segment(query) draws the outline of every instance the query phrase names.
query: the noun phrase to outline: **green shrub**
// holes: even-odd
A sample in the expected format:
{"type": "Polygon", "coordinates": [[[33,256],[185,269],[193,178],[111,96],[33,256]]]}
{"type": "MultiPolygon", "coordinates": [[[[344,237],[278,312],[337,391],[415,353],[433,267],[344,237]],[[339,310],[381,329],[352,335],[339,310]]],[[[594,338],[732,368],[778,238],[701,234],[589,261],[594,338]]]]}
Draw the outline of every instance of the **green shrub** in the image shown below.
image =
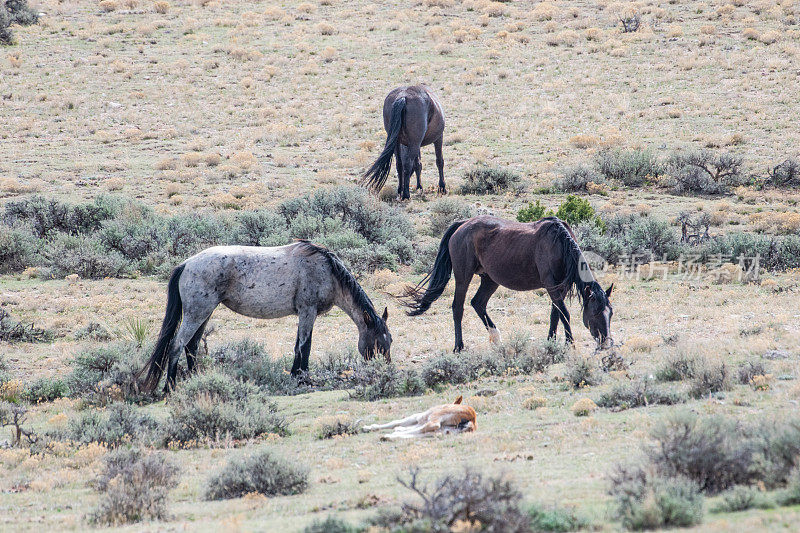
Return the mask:
{"type": "Polygon", "coordinates": [[[442,235],[447,228],[455,221],[469,218],[475,216],[475,209],[470,205],[456,198],[443,198],[433,203],[430,208],[430,212],[428,233],[433,236],[438,237],[442,235]]]}
{"type": "Polygon", "coordinates": [[[358,533],[364,530],[361,528],[353,526],[344,521],[333,516],[329,516],[323,520],[316,520],[306,527],[303,531],[303,533],[358,533]]]}
{"type": "Polygon", "coordinates": [[[23,270],[36,264],[38,251],[38,243],[36,237],[32,235],[29,231],[19,228],[6,226],[0,226],[0,274],[4,274],[23,271],[23,270]]]}
{"type": "Polygon", "coordinates": [[[587,190],[587,186],[589,182],[600,183],[604,181],[603,177],[591,166],[584,164],[579,164],[568,168],[563,172],[560,178],[556,179],[553,183],[553,187],[556,191],[563,192],[582,192],[587,190]]]}
{"type": "Polygon", "coordinates": [[[277,412],[277,406],[266,398],[254,385],[238,382],[224,374],[212,371],[195,375],[187,380],[172,394],[169,404],[170,415],[164,426],[164,444],[179,443],[184,446],[207,444],[216,444],[225,439],[241,440],[254,438],[267,433],[274,433],[282,436],[288,434],[288,425],[286,419],[277,412]]]}
{"type": "Polygon", "coordinates": [[[46,259],[49,275],[55,278],[62,278],[68,275],[75,274],[86,279],[99,279],[107,277],[123,277],[132,274],[129,262],[118,252],[106,249],[97,239],[81,235],[58,234],[46,243],[43,254],[46,259]]]}
{"type": "Polygon", "coordinates": [[[263,209],[261,210],[239,212],[236,217],[238,224],[236,242],[244,245],[255,246],[280,246],[290,242],[286,218],[276,213],[263,209]]]}
{"type": "Polygon", "coordinates": [[[649,180],[653,180],[659,177],[663,172],[663,168],[654,152],[648,149],[634,149],[628,150],[617,149],[602,151],[597,155],[596,160],[600,173],[607,179],[618,181],[629,187],[639,187],[643,185],[649,180]]]}
{"type": "Polygon", "coordinates": [[[738,185],[742,183],[742,171],[743,161],[741,157],[726,153],[717,154],[707,150],[690,150],[676,153],[670,158],[669,163],[675,182],[675,191],[682,194],[698,193],[705,194],[719,194],[727,192],[730,185],[738,185]]]}
{"type": "Polygon", "coordinates": [[[116,525],[154,519],[163,519],[167,517],[166,503],[169,490],[177,486],[179,470],[163,453],[151,453],[136,449],[121,449],[110,453],[105,458],[104,469],[93,484],[101,494],[99,506],[89,517],[91,523],[107,525],[116,525]]]}
{"type": "Polygon", "coordinates": [[[104,221],[114,218],[120,211],[121,205],[106,196],[100,196],[93,203],[75,204],[66,203],[53,199],[47,199],[40,195],[35,195],[22,200],[8,203],[5,207],[5,223],[23,223],[32,227],[37,237],[41,238],[61,233],[74,236],[96,232],[101,226],[104,221]]]}
{"type": "Polygon", "coordinates": [[[37,23],[39,15],[36,11],[29,7],[26,0],[6,0],[0,2],[0,45],[10,45],[14,44],[13,34],[10,29],[11,24],[17,24],[25,26],[37,23]]]}
{"type": "Polygon", "coordinates": [[[152,442],[159,425],[157,420],[150,415],[137,409],[129,404],[121,403],[110,404],[106,409],[91,409],[70,420],[65,429],[59,432],[59,436],[78,443],[88,443],[95,442],[113,448],[126,444],[138,443],[145,444],[152,442]]]}
{"type": "Polygon", "coordinates": [[[138,389],[138,373],[144,366],[149,354],[149,347],[143,347],[130,343],[117,343],[100,347],[78,354],[71,363],[72,371],[66,378],[65,382],[73,396],[80,397],[92,404],[104,404],[120,394],[126,401],[144,401],[154,398],[153,394],[143,394],[138,389]]]}
{"type": "Polygon", "coordinates": [[[660,260],[665,258],[671,259],[677,256],[677,236],[667,221],[648,217],[638,217],[630,227],[626,237],[630,253],[639,255],[649,261],[649,256],[660,260]]]}
{"type": "Polygon", "coordinates": [[[571,225],[575,225],[584,222],[593,222],[602,230],[604,226],[603,222],[600,218],[596,216],[594,209],[588,200],[574,195],[568,195],[565,202],[560,205],[556,213],[557,217],[571,225]]]}
{"type": "Polygon", "coordinates": [[[69,396],[69,388],[64,381],[58,378],[39,378],[26,387],[22,395],[22,399],[30,403],[50,402],[56,399],[69,396]]]}
{"type": "Polygon", "coordinates": [[[560,533],[570,532],[588,528],[589,526],[586,520],[576,515],[572,510],[559,507],[547,507],[540,505],[534,505],[527,510],[530,517],[530,530],[535,533],[555,532],[560,533]]]}
{"type": "Polygon", "coordinates": [[[235,498],[251,493],[259,493],[266,496],[291,495],[299,494],[305,491],[308,486],[308,474],[306,470],[292,465],[281,459],[275,458],[269,450],[261,450],[246,456],[231,459],[222,470],[212,476],[209,480],[206,492],[206,498],[210,500],[217,500],[235,498]]]}
{"type": "Polygon", "coordinates": [[[787,486],[784,492],[780,495],[780,499],[779,503],[784,506],[800,504],[800,466],[797,466],[792,469],[787,478],[787,486]]]}
{"type": "Polygon", "coordinates": [[[430,485],[424,484],[419,478],[420,469],[411,469],[408,480],[398,479],[399,483],[419,496],[421,501],[404,503],[400,509],[384,509],[371,521],[375,526],[390,531],[423,531],[442,532],[451,531],[455,525],[470,526],[476,530],[515,533],[522,533],[530,530],[530,517],[520,509],[522,495],[512,483],[500,476],[487,476],[470,469],[465,469],[463,473],[446,475],[437,479],[430,485]]]}
{"type": "Polygon", "coordinates": [[[712,510],[714,512],[737,512],[752,509],[767,509],[775,507],[775,502],[767,495],[756,488],[747,486],[736,486],[720,494],[722,499],[712,510]]]}
{"type": "Polygon", "coordinates": [[[596,404],[601,407],[621,410],[651,405],[674,405],[686,401],[686,396],[676,392],[666,390],[661,388],[648,379],[644,379],[616,385],[611,391],[602,394],[596,404]]]}
{"type": "Polygon", "coordinates": [[[616,515],[624,527],[631,530],[644,530],[677,527],[686,527],[702,523],[704,499],[695,482],[683,477],[665,477],[653,474],[640,467],[619,467],[611,477],[612,484],[610,492],[615,501],[616,515]]]}
{"type": "Polygon", "coordinates": [[[460,190],[461,194],[498,194],[507,190],[518,192],[522,189],[521,178],[517,173],[503,169],[481,165],[468,170],[464,175],[464,182],[460,190]]]}
{"type": "Polygon", "coordinates": [[[738,380],[740,384],[750,384],[755,376],[765,376],[767,373],[764,363],[759,360],[752,360],[745,363],[738,368],[738,380]]]}
{"type": "Polygon", "coordinates": [[[531,202],[525,207],[519,210],[516,217],[517,221],[522,222],[535,222],[546,216],[554,216],[554,212],[547,210],[545,206],[541,205],[540,200],[537,199],[535,204],[531,202]]]}

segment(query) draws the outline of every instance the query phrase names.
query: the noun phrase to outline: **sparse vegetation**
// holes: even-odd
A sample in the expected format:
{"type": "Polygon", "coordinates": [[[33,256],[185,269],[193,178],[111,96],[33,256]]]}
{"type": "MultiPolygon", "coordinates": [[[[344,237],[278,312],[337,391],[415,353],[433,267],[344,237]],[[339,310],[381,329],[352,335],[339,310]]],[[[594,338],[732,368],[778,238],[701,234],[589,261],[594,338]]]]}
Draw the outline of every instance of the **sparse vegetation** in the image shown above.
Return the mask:
{"type": "Polygon", "coordinates": [[[675,191],[684,194],[698,193],[707,194],[719,194],[727,192],[730,186],[741,184],[743,160],[741,157],[727,153],[715,153],[708,150],[692,150],[684,152],[679,152],[673,155],[669,162],[675,181],[675,191]]]}
{"type": "Polygon", "coordinates": [[[603,393],[597,401],[597,406],[619,410],[659,404],[664,405],[674,405],[687,401],[685,395],[672,391],[666,390],[647,379],[643,379],[615,385],[609,392],[603,393]]]}
{"type": "Polygon", "coordinates": [[[433,203],[430,208],[429,234],[437,237],[441,236],[444,232],[454,221],[469,218],[475,215],[475,211],[473,207],[455,198],[444,198],[433,203]]]}

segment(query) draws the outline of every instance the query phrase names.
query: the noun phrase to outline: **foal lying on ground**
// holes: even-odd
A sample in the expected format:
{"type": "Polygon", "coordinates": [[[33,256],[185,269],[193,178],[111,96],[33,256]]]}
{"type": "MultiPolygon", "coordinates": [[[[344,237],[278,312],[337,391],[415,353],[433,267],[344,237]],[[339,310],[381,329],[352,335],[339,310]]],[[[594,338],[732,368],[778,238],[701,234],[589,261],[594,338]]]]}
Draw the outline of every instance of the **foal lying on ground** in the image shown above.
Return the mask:
{"type": "Polygon", "coordinates": [[[445,404],[434,407],[424,412],[415,414],[403,419],[396,420],[385,424],[377,424],[366,426],[362,429],[369,431],[387,429],[394,429],[392,433],[382,436],[380,440],[392,440],[404,438],[431,437],[438,433],[448,434],[475,431],[476,427],[476,413],[472,407],[460,405],[463,397],[459,396],[453,404],[445,404]]]}

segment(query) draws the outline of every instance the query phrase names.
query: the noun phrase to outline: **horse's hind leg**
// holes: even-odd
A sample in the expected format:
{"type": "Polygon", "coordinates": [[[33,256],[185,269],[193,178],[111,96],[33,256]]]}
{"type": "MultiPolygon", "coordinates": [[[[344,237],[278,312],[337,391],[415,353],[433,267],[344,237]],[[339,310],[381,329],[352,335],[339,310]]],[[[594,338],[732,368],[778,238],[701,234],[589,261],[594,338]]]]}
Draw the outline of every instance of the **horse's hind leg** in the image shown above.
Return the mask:
{"type": "Polygon", "coordinates": [[[501,340],[500,335],[495,325],[491,320],[487,313],[486,308],[488,301],[497,289],[499,285],[486,274],[480,275],[481,283],[478,290],[470,302],[472,306],[487,329],[489,333],[490,341],[498,345],[501,340]]]}
{"type": "Polygon", "coordinates": [[[298,311],[298,330],[295,348],[295,356],[291,372],[292,376],[297,376],[302,372],[308,372],[309,366],[309,359],[313,329],[314,324],[317,314],[317,309],[313,307],[306,307],[298,311]]]}
{"type": "MultiPolygon", "coordinates": [[[[171,350],[169,356],[167,379],[165,386],[165,392],[174,389],[177,376],[177,369],[179,360],[181,353],[186,351],[194,338],[199,332],[198,339],[202,336],[202,330],[210,317],[216,305],[211,306],[207,305],[199,308],[188,301],[184,303],[184,314],[180,327],[174,337],[171,350]]],[[[190,371],[194,369],[194,354],[191,361],[187,352],[187,363],[190,364],[190,371]]]]}
{"type": "Polygon", "coordinates": [[[560,314],[558,309],[553,302],[551,303],[550,326],[548,334],[548,340],[556,337],[557,330],[558,324],[560,318],[560,314]]]}
{"type": "Polygon", "coordinates": [[[210,318],[210,316],[197,330],[190,340],[186,347],[187,366],[188,374],[192,374],[194,371],[199,343],[210,318]]]}
{"type": "Polygon", "coordinates": [[[417,190],[423,189],[421,182],[421,172],[422,170],[421,157],[419,154],[415,161],[414,166],[414,170],[416,174],[417,182],[417,190]]]}
{"type": "MultiPolygon", "coordinates": [[[[573,337],[570,324],[570,314],[563,299],[552,302],[564,327],[566,339],[567,343],[573,344],[573,337]]],[[[551,329],[554,329],[552,323],[551,324],[551,329]]],[[[551,320],[553,315],[551,310],[551,320]]]]}
{"type": "Polygon", "coordinates": [[[440,137],[434,144],[436,160],[436,164],[438,169],[439,175],[439,182],[438,189],[441,194],[446,194],[446,190],[444,178],[444,169],[443,146],[443,137],[440,137]]]}
{"type": "Polygon", "coordinates": [[[395,159],[398,178],[398,187],[397,192],[398,196],[402,194],[403,176],[403,171],[402,160],[405,152],[403,144],[398,143],[395,149],[395,159]]]}
{"type": "Polygon", "coordinates": [[[460,352],[464,347],[462,333],[462,329],[463,309],[468,288],[472,277],[472,272],[464,279],[460,279],[456,275],[456,280],[454,297],[452,305],[455,339],[454,352],[460,352]]]}
{"type": "Polygon", "coordinates": [[[416,158],[420,157],[420,147],[418,144],[415,146],[409,146],[406,150],[400,151],[403,153],[402,162],[403,177],[402,182],[402,199],[410,199],[410,178],[413,171],[414,171],[416,158]]]}

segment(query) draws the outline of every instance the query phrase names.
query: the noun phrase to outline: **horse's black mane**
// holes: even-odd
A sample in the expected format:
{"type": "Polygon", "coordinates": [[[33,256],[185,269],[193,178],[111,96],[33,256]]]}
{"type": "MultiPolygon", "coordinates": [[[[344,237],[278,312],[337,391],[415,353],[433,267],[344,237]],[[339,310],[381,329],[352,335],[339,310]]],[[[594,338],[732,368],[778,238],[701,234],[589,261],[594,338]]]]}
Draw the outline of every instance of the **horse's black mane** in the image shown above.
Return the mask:
{"type": "Polygon", "coordinates": [[[362,310],[370,314],[374,324],[378,324],[382,322],[379,318],[370,299],[355,278],[336,255],[331,251],[324,247],[303,239],[299,239],[298,242],[304,249],[306,255],[320,254],[326,258],[334,276],[340,284],[342,288],[348,292],[357,306],[362,310]]]}
{"type": "Polygon", "coordinates": [[[564,297],[577,295],[580,301],[583,301],[586,287],[590,287],[591,291],[596,294],[602,293],[605,297],[605,293],[596,281],[586,282],[580,276],[581,263],[586,262],[577,243],[570,233],[567,223],[556,217],[547,217],[540,220],[548,225],[546,230],[561,247],[565,268],[565,275],[558,287],[563,293],[564,297]]]}

